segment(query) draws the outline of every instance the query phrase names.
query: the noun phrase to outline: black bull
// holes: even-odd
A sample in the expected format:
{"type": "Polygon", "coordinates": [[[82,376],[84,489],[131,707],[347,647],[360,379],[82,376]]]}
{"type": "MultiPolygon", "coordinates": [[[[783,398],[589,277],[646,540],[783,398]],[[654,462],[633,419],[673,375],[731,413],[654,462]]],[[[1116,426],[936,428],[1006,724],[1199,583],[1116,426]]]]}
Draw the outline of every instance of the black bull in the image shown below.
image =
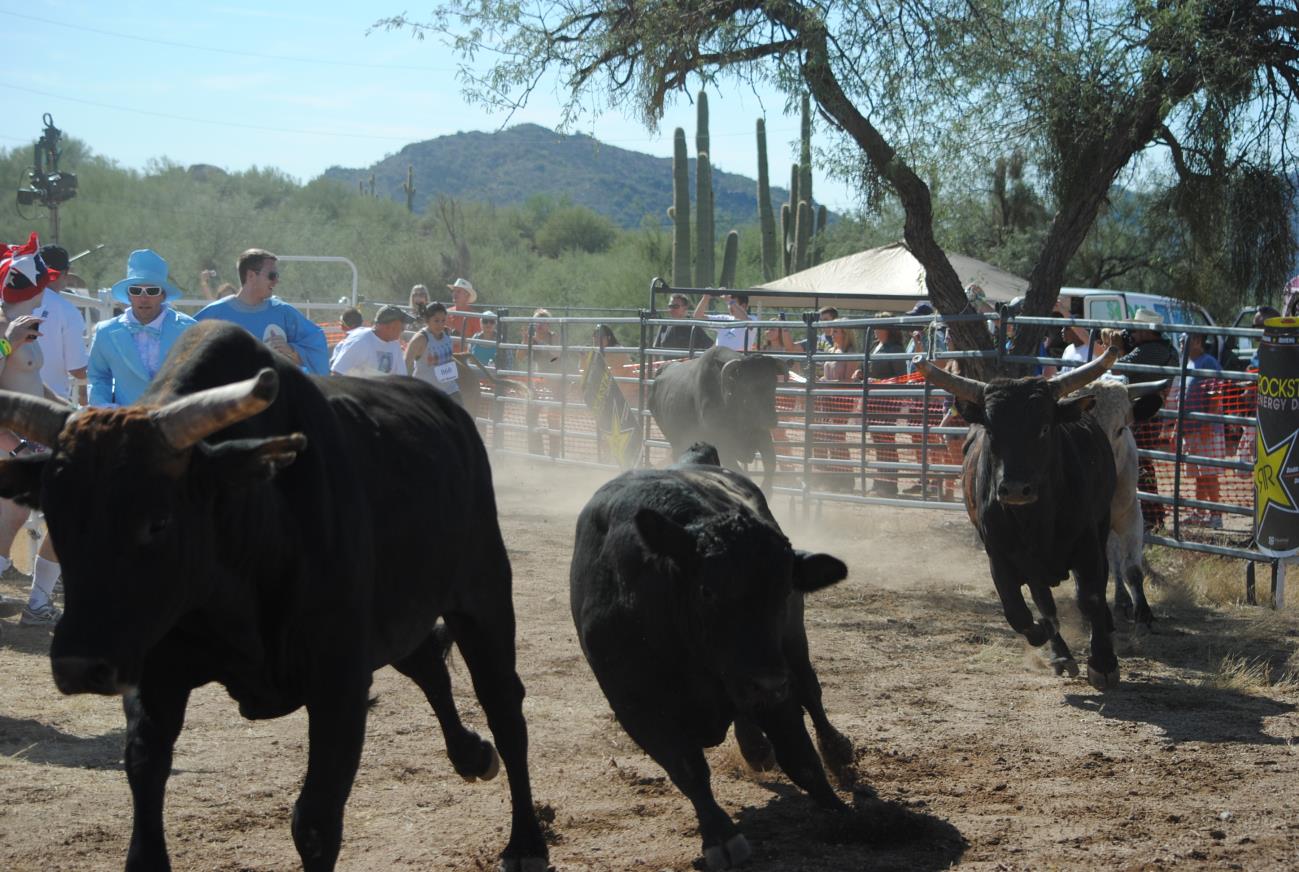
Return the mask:
{"type": "Polygon", "coordinates": [[[1119,684],[1119,671],[1111,640],[1113,622],[1106,600],[1107,568],[1106,546],[1116,474],[1109,438],[1086,411],[1095,401],[1092,396],[1061,399],[1104,373],[1118,356],[1112,348],[1098,359],[1049,380],[1038,377],[981,382],[955,375],[921,361],[918,365],[931,382],[956,396],[958,410],[971,425],[965,444],[963,471],[965,505],[988,554],[992,576],[1008,622],[1034,646],[1051,645],[1050,661],[1057,674],[1077,675],[1078,667],[1059,632],[1059,622],[1051,589],[1074,572],[1079,607],[1092,628],[1087,678],[1101,691],[1119,684]],[[1026,584],[1043,620],[1035,622],[1020,589],[1026,584]]]}
{"type": "Polygon", "coordinates": [[[207,321],[184,333],[137,406],[77,412],[28,396],[0,393],[0,424],[51,447],[51,453],[0,463],[0,494],[43,510],[61,557],[67,607],[50,646],[55,681],[63,692],[123,693],[128,724],[125,766],[135,808],[127,869],[168,869],[161,810],[174,747],[191,690],[212,680],[223,684],[247,718],[277,717],[305,706],[310,724],[307,774],[293,812],[292,833],[305,870],[332,870],[341,842],[343,811],[361,756],[372,671],[388,663],[418,683],[437,714],[454,768],[464,779],[491,778],[499,768],[493,746],[460,724],[452,698],[439,616],[462,653],[507,771],[512,801],[512,828],[501,866],[508,869],[545,869],[547,852],[531,801],[522,685],[515,671],[511,571],[499,529],[487,457],[470,417],[435,389],[414,379],[310,378],[236,326],[207,321]],[[429,558],[429,534],[456,545],[429,558]]]}
{"type": "Polygon", "coordinates": [[[717,345],[695,358],[669,364],[658,374],[651,388],[648,405],[658,426],[671,444],[674,457],[679,457],[697,441],[715,445],[722,465],[742,471],[756,452],[760,454],[764,466],[763,488],[770,493],[775,469],[775,452],[770,429],[776,425],[775,396],[777,377],[787,371],[785,364],[775,358],[744,354],[717,345]]]}

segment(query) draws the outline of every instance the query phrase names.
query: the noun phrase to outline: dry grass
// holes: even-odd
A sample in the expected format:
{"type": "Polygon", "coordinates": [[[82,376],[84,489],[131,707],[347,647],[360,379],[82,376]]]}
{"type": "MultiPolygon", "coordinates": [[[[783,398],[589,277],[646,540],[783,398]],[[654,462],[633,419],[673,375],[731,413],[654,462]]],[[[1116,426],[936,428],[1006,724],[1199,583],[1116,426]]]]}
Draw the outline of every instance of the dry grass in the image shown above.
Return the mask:
{"type": "Polygon", "coordinates": [[[1293,670],[1275,668],[1269,660],[1259,657],[1251,658],[1236,654],[1230,654],[1221,658],[1215,670],[1203,674],[1197,685],[1205,689],[1232,691],[1243,693],[1252,693],[1278,692],[1291,693],[1299,689],[1299,678],[1293,670]]]}
{"type": "MultiPolygon", "coordinates": [[[[1147,593],[1151,601],[1171,610],[1205,605],[1218,607],[1242,604],[1245,600],[1245,562],[1235,559],[1182,551],[1161,546],[1151,546],[1145,551],[1150,569],[1147,593]]],[[[1271,598],[1266,583],[1259,583],[1259,601],[1271,598]]],[[[1268,578],[1267,569],[1260,571],[1260,578],[1268,578]]]]}

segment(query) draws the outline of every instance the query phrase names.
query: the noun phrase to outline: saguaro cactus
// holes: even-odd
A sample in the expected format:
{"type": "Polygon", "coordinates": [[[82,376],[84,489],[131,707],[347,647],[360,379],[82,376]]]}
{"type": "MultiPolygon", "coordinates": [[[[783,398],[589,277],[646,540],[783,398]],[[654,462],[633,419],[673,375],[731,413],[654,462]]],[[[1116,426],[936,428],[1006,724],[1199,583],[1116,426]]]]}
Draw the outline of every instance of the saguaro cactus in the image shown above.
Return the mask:
{"type": "Polygon", "coordinates": [[[767,146],[764,120],[760,118],[756,123],[756,130],[758,157],[758,172],[757,191],[761,236],[761,256],[764,281],[770,281],[776,278],[776,254],[775,219],[771,200],[767,153],[767,146]]]}
{"type": "Polygon", "coordinates": [[[688,163],[685,134],[683,128],[676,128],[674,135],[673,178],[673,204],[671,214],[674,224],[673,247],[673,285],[677,287],[691,287],[690,218],[688,171],[688,163]]]}
{"type": "Polygon", "coordinates": [[[734,229],[728,232],[725,243],[722,267],[719,286],[723,288],[734,288],[738,255],[738,232],[734,229]]]}
{"type": "Polygon", "coordinates": [[[696,236],[695,282],[697,287],[714,287],[715,274],[713,195],[711,176],[711,165],[707,152],[699,152],[696,163],[696,209],[697,213],[696,236]]]}
{"type": "Polygon", "coordinates": [[[406,201],[408,212],[413,212],[413,208],[414,198],[416,190],[413,179],[413,165],[408,164],[408,168],[406,180],[402,185],[402,189],[406,196],[406,201]]]}

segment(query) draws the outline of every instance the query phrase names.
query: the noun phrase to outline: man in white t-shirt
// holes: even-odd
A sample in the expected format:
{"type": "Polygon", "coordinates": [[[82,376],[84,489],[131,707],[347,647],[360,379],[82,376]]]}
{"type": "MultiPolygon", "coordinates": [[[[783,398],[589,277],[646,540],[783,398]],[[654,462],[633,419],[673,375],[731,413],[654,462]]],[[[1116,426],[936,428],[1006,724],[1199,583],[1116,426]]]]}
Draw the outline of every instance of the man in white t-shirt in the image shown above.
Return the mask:
{"type": "Polygon", "coordinates": [[[42,319],[41,332],[38,340],[44,359],[41,371],[42,382],[60,399],[69,399],[74,383],[77,388],[77,400],[82,406],[86,404],[88,351],[85,335],[85,321],[79,309],[60,294],[67,286],[67,276],[70,264],[68,252],[60,246],[51,244],[41,248],[41,256],[49,268],[59,271],[60,275],[45,288],[32,314],[42,319]]]}
{"type": "MultiPolygon", "coordinates": [[[[700,299],[693,314],[694,319],[704,319],[712,321],[752,321],[757,320],[756,316],[750,315],[748,311],[749,299],[747,294],[730,294],[725,297],[728,307],[728,314],[707,314],[712,295],[705,293],[700,299]]],[[[750,351],[757,350],[757,328],[729,327],[718,331],[716,345],[740,351],[750,351]]]]}
{"type": "Polygon", "coordinates": [[[393,374],[405,375],[406,371],[400,339],[404,327],[416,320],[397,306],[385,305],[377,313],[372,327],[352,330],[335,348],[330,365],[331,374],[365,377],[375,377],[393,374]]]}

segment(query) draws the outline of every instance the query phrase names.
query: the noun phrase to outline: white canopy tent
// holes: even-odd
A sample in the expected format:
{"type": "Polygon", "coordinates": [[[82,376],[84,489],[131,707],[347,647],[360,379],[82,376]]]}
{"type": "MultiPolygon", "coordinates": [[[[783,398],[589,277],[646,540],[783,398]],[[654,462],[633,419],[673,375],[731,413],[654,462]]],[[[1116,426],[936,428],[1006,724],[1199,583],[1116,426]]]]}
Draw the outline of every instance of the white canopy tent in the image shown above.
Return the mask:
{"type": "MultiPolygon", "coordinates": [[[[768,309],[797,301],[806,308],[815,308],[829,304],[838,304],[847,308],[905,311],[917,302],[928,299],[924,268],[903,243],[899,242],[835,259],[749,290],[751,307],[761,305],[768,309]]],[[[981,287],[990,302],[1006,302],[1027,292],[1027,281],[989,264],[967,256],[949,253],[948,257],[964,287],[973,283],[981,287]]]]}

